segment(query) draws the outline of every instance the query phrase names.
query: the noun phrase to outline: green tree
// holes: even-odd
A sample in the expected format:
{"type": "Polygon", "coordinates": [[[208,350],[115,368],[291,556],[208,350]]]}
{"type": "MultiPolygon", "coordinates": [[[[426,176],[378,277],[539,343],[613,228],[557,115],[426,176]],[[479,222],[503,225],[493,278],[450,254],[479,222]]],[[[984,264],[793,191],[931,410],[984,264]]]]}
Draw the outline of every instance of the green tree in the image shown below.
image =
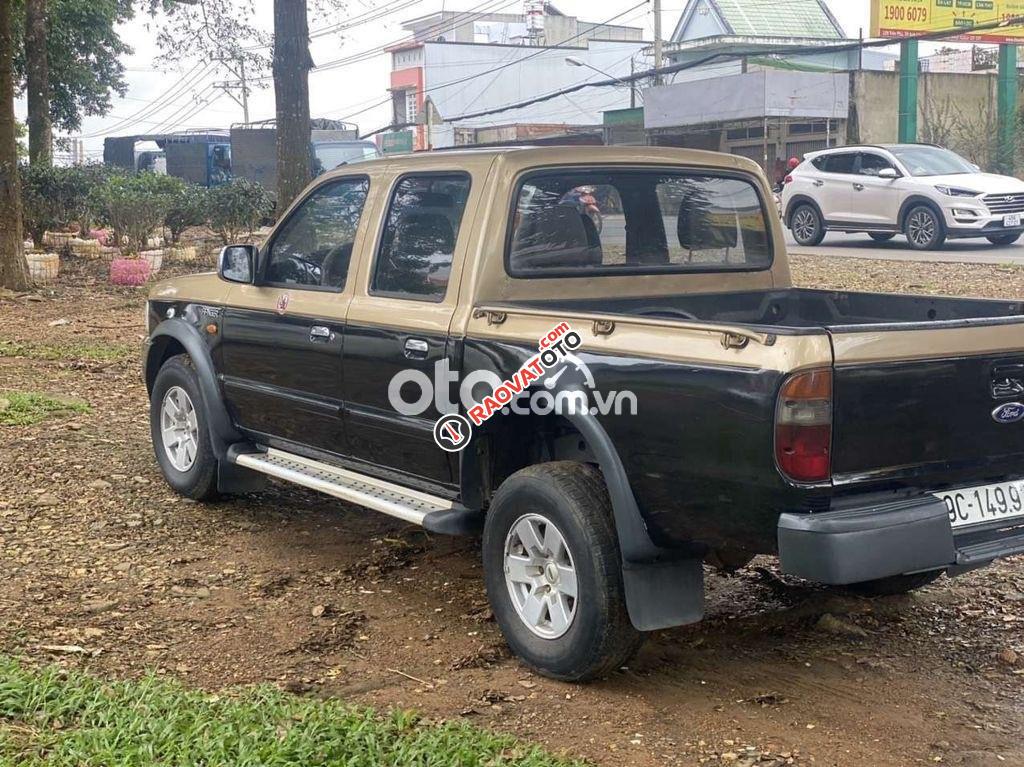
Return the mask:
{"type": "Polygon", "coordinates": [[[50,111],[50,95],[47,17],[48,13],[47,0],[25,0],[24,50],[25,54],[25,86],[28,116],[29,142],[29,157],[31,163],[49,165],[52,161],[53,135],[50,111]]]}
{"type": "MultiPolygon", "coordinates": [[[[49,115],[53,126],[66,133],[79,132],[84,116],[107,114],[111,110],[113,95],[124,95],[127,89],[121,57],[133,51],[119,36],[116,25],[133,18],[133,0],[46,0],[42,10],[45,21],[45,48],[47,93],[42,95],[49,104],[49,115]]],[[[29,19],[25,15],[38,0],[14,3],[17,15],[15,68],[17,81],[21,89],[25,89],[31,67],[28,58],[38,59],[38,46],[28,44],[25,34],[29,19]]],[[[39,145],[31,136],[34,126],[41,123],[36,113],[30,121],[30,145],[39,145]]]]}
{"type": "Polygon", "coordinates": [[[11,3],[7,0],[0,0],[0,288],[18,291],[27,290],[31,285],[27,263],[24,257],[22,233],[22,214],[18,160],[17,125],[14,113],[14,98],[15,94],[13,64],[15,44],[11,3]]]}

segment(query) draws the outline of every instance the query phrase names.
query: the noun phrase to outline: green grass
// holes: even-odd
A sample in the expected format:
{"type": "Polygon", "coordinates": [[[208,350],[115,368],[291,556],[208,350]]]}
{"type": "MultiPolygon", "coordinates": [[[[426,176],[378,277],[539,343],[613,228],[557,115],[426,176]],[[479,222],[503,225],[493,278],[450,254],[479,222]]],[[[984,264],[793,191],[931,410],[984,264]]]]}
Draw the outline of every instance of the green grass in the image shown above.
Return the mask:
{"type": "Polygon", "coordinates": [[[89,406],[83,403],[59,399],[37,393],[12,391],[8,392],[0,391],[0,426],[22,426],[35,424],[51,416],[76,414],[89,412],[89,406]]]}
{"type": "Polygon", "coordinates": [[[351,767],[489,767],[501,765],[525,767],[582,767],[582,763],[563,760],[504,736],[494,735],[461,723],[431,724],[406,711],[383,714],[337,701],[299,698],[268,687],[247,688],[213,695],[188,690],[176,683],[149,677],[134,682],[105,682],[89,675],[52,668],[32,670],[10,658],[0,658],[0,767],[312,767],[319,765],[351,767]]]}
{"type": "Polygon", "coordinates": [[[0,340],[0,357],[22,357],[41,360],[109,362],[125,361],[136,358],[139,352],[137,347],[128,344],[72,342],[56,344],[47,344],[27,343],[4,340],[0,340]]]}

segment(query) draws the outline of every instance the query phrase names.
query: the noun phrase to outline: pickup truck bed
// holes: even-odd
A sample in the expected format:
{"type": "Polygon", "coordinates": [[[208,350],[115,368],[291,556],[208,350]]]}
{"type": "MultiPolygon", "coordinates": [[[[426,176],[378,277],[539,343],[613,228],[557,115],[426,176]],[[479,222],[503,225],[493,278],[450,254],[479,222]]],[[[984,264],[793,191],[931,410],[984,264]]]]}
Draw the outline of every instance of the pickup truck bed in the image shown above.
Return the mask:
{"type": "Polygon", "coordinates": [[[934,329],[935,323],[974,324],[981,323],[994,324],[1013,320],[1024,321],[1024,303],[998,300],[833,291],[789,288],[785,289],[691,295],[661,296],[520,302],[520,306],[546,309],[550,311],[583,312],[697,320],[712,323],[740,324],[792,333],[804,330],[827,330],[844,331],[867,325],[898,329],[926,323],[934,329]]]}

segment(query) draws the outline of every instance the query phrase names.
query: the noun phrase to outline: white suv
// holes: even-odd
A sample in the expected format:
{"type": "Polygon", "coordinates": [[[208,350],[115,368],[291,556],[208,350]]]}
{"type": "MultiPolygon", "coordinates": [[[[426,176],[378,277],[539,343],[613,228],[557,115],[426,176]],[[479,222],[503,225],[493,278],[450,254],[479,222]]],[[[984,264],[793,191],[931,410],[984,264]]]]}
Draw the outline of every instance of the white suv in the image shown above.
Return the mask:
{"type": "Polygon", "coordinates": [[[799,245],[819,245],[827,231],[864,232],[880,243],[891,239],[899,233],[905,234],[911,247],[918,250],[939,249],[947,238],[985,237],[994,245],[1005,246],[1016,242],[1024,232],[1024,182],[1016,178],[986,173],[957,154],[937,146],[918,144],[877,146],[850,146],[811,153],[786,179],[782,200],[783,218],[799,245]]]}

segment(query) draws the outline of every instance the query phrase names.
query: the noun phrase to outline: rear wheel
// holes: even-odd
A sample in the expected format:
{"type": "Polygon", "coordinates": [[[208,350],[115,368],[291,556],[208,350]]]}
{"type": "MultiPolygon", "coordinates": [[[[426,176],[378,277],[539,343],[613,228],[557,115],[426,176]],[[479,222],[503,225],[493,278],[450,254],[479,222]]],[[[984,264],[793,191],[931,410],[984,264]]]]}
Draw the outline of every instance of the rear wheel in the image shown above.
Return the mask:
{"type": "Polygon", "coordinates": [[[821,243],[825,235],[824,223],[816,208],[809,204],[801,204],[793,211],[790,222],[790,228],[797,243],[803,246],[815,246],[821,243]]]}
{"type": "Polygon", "coordinates": [[[931,250],[941,248],[946,239],[946,233],[944,225],[939,216],[930,206],[920,205],[911,209],[907,215],[904,227],[904,232],[911,247],[916,250],[931,250]]]}
{"type": "Polygon", "coordinates": [[[619,553],[609,497],[600,473],[591,466],[570,462],[555,462],[528,467],[507,478],[494,496],[486,518],[483,540],[483,559],[488,596],[497,621],[511,649],[525,663],[543,675],[566,681],[581,681],[601,677],[627,662],[641,646],[644,636],[633,627],[627,614],[619,553]]]}
{"type": "Polygon", "coordinates": [[[1024,233],[1018,232],[1016,233],[1012,233],[989,236],[986,238],[992,245],[999,246],[1008,246],[1017,242],[1024,233]]]}
{"type": "Polygon", "coordinates": [[[876,242],[887,242],[892,240],[896,235],[896,233],[874,232],[868,235],[876,242]]]}
{"type": "Polygon", "coordinates": [[[150,404],[151,436],[157,460],[168,484],[181,495],[197,500],[208,500],[217,497],[217,461],[210,442],[206,410],[195,369],[186,355],[179,355],[170,359],[162,366],[155,379],[150,404]]]}
{"type": "Polygon", "coordinates": [[[894,576],[876,580],[853,584],[844,587],[849,590],[865,596],[888,596],[904,594],[919,589],[932,583],[942,575],[943,570],[928,572],[894,576]]]}

